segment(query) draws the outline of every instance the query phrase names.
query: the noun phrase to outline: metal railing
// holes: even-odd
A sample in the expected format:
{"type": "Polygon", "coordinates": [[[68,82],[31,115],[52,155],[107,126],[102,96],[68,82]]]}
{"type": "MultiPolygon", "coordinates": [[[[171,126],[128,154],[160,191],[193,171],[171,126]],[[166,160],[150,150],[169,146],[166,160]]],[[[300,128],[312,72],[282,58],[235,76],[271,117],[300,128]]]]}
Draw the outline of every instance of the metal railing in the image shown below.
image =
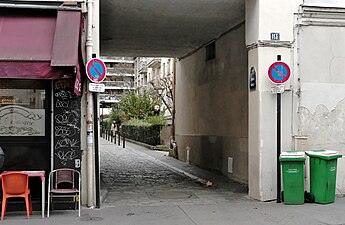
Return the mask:
{"type": "Polygon", "coordinates": [[[124,81],[103,81],[103,83],[105,86],[106,87],[120,87],[133,88],[134,86],[134,82],[124,81]]]}
{"type": "Polygon", "coordinates": [[[113,101],[119,102],[121,98],[122,95],[118,94],[120,95],[108,94],[99,94],[99,97],[100,101],[110,100],[113,101]]]}

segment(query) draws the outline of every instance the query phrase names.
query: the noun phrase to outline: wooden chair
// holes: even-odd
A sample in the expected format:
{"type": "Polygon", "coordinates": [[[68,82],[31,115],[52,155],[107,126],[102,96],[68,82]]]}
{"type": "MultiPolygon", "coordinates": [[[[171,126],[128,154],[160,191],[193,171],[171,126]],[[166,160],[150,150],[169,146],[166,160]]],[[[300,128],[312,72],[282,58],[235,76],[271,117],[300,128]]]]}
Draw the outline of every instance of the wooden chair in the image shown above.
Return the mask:
{"type": "Polygon", "coordinates": [[[78,216],[80,217],[81,210],[80,201],[80,183],[81,185],[80,176],[80,172],[76,170],[68,168],[62,168],[54,170],[49,173],[48,188],[48,202],[47,217],[49,217],[50,207],[51,204],[53,209],[53,198],[61,197],[65,198],[68,197],[72,197],[75,204],[75,209],[78,204],[78,216]]]}
{"type": "Polygon", "coordinates": [[[20,172],[6,172],[2,174],[2,187],[3,193],[2,206],[2,210],[1,221],[2,219],[3,221],[7,206],[7,199],[10,198],[17,197],[21,197],[25,198],[27,216],[28,220],[30,218],[30,214],[32,214],[32,205],[30,193],[30,189],[28,187],[28,175],[24,173],[20,172]]]}

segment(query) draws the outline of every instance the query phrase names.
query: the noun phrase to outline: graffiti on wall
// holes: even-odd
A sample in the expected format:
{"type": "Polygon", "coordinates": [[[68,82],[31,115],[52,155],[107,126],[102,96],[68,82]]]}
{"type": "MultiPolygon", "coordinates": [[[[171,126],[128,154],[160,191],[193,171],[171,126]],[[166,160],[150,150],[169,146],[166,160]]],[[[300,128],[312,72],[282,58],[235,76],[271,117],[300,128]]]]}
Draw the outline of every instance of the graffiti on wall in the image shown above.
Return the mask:
{"type": "Polygon", "coordinates": [[[60,168],[65,167],[69,168],[80,169],[81,150],[80,149],[80,125],[81,127],[80,116],[81,112],[80,105],[80,98],[74,94],[73,89],[73,81],[69,79],[60,80],[54,81],[54,150],[54,168],[60,168]]]}

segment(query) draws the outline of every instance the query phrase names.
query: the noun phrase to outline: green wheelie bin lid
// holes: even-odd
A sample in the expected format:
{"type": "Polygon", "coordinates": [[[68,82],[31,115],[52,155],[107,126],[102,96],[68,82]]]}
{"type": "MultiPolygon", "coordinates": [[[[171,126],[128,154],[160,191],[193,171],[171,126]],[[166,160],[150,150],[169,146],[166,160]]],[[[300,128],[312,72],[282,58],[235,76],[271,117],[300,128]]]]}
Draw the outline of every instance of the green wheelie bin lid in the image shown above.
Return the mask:
{"type": "Polygon", "coordinates": [[[340,158],[343,156],[337,151],[331,150],[314,150],[312,151],[306,151],[306,154],[310,157],[314,157],[326,160],[330,160],[340,158]]]}
{"type": "Polygon", "coordinates": [[[306,152],[294,151],[285,151],[280,154],[279,160],[282,161],[305,161],[306,158],[305,153],[306,152]]]}

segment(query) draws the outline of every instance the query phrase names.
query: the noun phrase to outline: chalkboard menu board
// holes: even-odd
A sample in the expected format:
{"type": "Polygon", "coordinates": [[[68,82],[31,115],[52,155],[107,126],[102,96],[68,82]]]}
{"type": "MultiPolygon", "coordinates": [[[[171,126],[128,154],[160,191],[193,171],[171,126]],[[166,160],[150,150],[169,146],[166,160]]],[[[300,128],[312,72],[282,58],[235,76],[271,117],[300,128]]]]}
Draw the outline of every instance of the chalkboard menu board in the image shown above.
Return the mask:
{"type": "Polygon", "coordinates": [[[54,120],[54,169],[61,168],[71,168],[75,169],[80,170],[81,162],[80,136],[80,132],[81,122],[80,123],[81,113],[80,98],[74,94],[74,83],[72,79],[62,79],[60,80],[55,80],[53,88],[54,90],[53,96],[54,112],[53,110],[54,120]]]}

